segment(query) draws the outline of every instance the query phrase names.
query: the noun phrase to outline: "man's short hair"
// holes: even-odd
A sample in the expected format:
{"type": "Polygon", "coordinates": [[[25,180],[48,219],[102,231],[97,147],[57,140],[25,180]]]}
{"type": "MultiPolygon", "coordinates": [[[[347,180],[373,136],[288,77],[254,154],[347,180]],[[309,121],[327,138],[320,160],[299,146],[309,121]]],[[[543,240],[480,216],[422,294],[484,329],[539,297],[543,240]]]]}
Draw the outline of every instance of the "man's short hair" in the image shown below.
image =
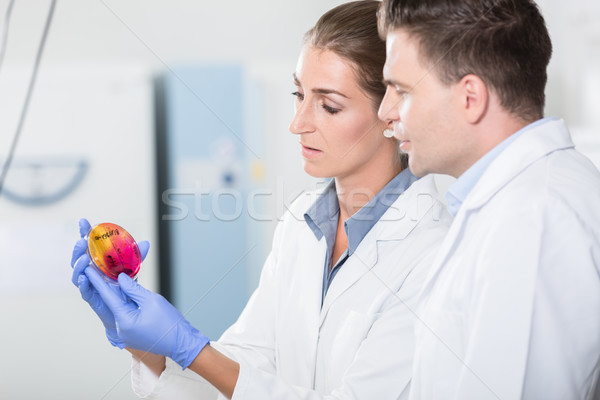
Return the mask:
{"type": "Polygon", "coordinates": [[[378,13],[378,27],[381,38],[385,38],[389,32],[400,28],[419,43],[420,62],[426,67],[431,67],[441,81],[448,85],[459,82],[465,75],[474,74],[481,78],[489,88],[497,94],[503,107],[512,114],[530,122],[543,116],[547,75],[546,71],[552,52],[552,46],[545,22],[535,2],[530,0],[383,0],[378,13]]]}

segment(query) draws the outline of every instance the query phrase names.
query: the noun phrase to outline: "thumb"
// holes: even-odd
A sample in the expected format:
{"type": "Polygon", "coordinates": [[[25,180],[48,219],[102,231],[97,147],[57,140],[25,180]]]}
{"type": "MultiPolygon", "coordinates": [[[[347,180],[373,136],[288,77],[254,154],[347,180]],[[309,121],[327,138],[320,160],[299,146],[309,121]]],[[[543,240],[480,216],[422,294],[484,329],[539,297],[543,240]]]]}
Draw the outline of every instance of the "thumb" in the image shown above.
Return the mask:
{"type": "Polygon", "coordinates": [[[128,275],[124,273],[120,273],[118,277],[119,286],[123,292],[139,306],[147,299],[152,292],[146,289],[128,276],[128,275]]]}
{"type": "Polygon", "coordinates": [[[148,253],[150,245],[149,241],[143,240],[145,241],[142,241],[137,243],[139,248],[142,260],[143,261],[144,261],[148,253]]]}
{"type": "Polygon", "coordinates": [[[91,226],[87,219],[83,218],[82,217],[79,221],[79,229],[81,238],[84,238],[91,229],[91,226]]]}

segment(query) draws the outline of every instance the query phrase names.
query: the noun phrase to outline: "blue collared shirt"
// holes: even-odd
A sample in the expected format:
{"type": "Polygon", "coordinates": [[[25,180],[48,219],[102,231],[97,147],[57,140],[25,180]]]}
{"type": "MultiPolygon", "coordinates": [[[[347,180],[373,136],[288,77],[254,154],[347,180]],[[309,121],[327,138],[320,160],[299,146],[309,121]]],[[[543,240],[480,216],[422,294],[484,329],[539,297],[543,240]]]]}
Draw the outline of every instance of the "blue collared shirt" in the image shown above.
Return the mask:
{"type": "Polygon", "coordinates": [[[456,180],[448,189],[445,196],[447,203],[447,209],[454,218],[456,216],[465,199],[471,191],[492,162],[512,143],[520,136],[524,133],[540,125],[552,120],[556,120],[556,117],[547,117],[534,122],[524,127],[507,138],[487,153],[475,163],[456,180]]]}
{"type": "Polygon", "coordinates": [[[340,210],[334,180],[329,183],[324,191],[304,215],[305,221],[319,241],[324,236],[326,240],[327,249],[324,267],[322,302],[333,279],[347,259],[352,255],[366,235],[398,197],[414,182],[418,179],[411,173],[409,169],[405,169],[396,176],[357,212],[343,223],[348,240],[348,248],[336,262],[332,264],[333,249],[337,232],[339,214],[340,210]],[[329,268],[330,264],[334,267],[329,268]]]}

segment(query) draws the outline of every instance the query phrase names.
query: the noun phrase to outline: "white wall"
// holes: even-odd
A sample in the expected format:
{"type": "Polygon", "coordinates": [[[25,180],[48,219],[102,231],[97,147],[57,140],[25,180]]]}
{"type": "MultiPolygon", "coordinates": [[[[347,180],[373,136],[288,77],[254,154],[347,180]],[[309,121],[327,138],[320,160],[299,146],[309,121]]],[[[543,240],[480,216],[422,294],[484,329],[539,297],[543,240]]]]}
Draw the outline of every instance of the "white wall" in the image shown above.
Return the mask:
{"type": "MultiPolygon", "coordinates": [[[[129,81],[133,75],[139,76],[141,85],[147,84],[151,75],[181,63],[239,61],[247,65],[250,76],[260,81],[265,99],[263,120],[265,146],[259,151],[266,168],[265,183],[280,197],[272,199],[273,215],[277,214],[285,200],[312,182],[302,171],[296,141],[286,130],[292,115],[291,78],[303,34],[324,11],[342,2],[330,0],[279,1],[105,0],[59,0],[40,75],[40,85],[16,156],[30,155],[43,150],[55,154],[83,154],[94,160],[99,160],[80,114],[58,119],[44,112],[56,100],[43,95],[52,92],[52,78],[66,73],[65,81],[74,82],[81,78],[80,90],[74,85],[64,90],[101,109],[88,115],[98,115],[103,106],[93,102],[98,90],[111,90],[99,83],[118,77],[118,70],[129,81]],[[73,135],[74,127],[81,127],[79,135],[73,135]]],[[[79,399],[86,398],[123,399],[134,398],[129,389],[128,356],[106,344],[99,323],[68,282],[61,286],[61,279],[68,279],[70,250],[77,233],[73,224],[84,213],[91,219],[116,218],[139,238],[156,239],[152,205],[144,204],[144,197],[152,192],[151,165],[138,165],[134,177],[143,181],[140,194],[95,213],[75,196],[58,205],[37,209],[19,207],[0,200],[0,224],[5,232],[17,232],[22,238],[23,251],[36,252],[35,232],[53,232],[66,239],[58,242],[48,264],[60,278],[47,291],[33,275],[46,265],[10,264],[3,258],[1,267],[14,273],[0,276],[0,383],[0,398],[23,399],[79,399]],[[134,208],[138,211],[122,212],[134,208]]],[[[576,140],[584,144],[582,150],[596,157],[600,127],[600,36],[598,32],[599,7],[594,0],[575,0],[569,3],[556,0],[539,0],[549,25],[555,48],[548,87],[548,113],[563,116],[577,129],[576,140]]],[[[33,60],[49,0],[17,1],[14,9],[5,64],[0,71],[0,100],[5,87],[19,83],[8,78],[7,71],[26,73],[33,60]]],[[[0,160],[5,157],[23,94],[0,101],[0,160]]],[[[151,121],[141,108],[135,122],[136,134],[129,137],[125,148],[144,153],[147,161],[151,153],[151,121]]],[[[148,286],[156,288],[156,267],[149,262],[142,277],[148,286]]],[[[85,185],[94,185],[101,172],[96,169],[85,185]]],[[[0,17],[4,15],[8,0],[0,0],[0,17]]],[[[110,120],[123,120],[111,115],[110,120]]],[[[266,233],[265,247],[270,241],[266,233]]],[[[84,186],[81,191],[92,190],[84,186]]]]}
{"type": "Polygon", "coordinates": [[[589,157],[600,169],[600,26],[597,22],[600,18],[600,3],[593,0],[580,0],[569,2],[554,0],[539,0],[538,2],[546,20],[553,43],[553,54],[549,69],[549,79],[546,93],[547,99],[546,114],[563,117],[568,123],[575,143],[578,149],[589,157]]]}

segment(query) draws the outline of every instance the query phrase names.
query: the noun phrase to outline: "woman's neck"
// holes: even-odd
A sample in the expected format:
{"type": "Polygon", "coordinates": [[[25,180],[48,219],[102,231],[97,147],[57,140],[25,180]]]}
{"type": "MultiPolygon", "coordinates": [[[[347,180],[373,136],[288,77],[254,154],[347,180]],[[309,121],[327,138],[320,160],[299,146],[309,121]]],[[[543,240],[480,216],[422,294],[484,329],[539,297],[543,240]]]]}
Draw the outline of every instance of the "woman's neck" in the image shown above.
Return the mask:
{"type": "Polygon", "coordinates": [[[344,177],[336,177],[335,182],[337,195],[340,208],[340,220],[345,220],[362,208],[366,204],[388,183],[398,174],[402,171],[401,163],[397,162],[391,169],[389,165],[384,168],[374,170],[376,171],[364,169],[359,173],[344,177]]]}

